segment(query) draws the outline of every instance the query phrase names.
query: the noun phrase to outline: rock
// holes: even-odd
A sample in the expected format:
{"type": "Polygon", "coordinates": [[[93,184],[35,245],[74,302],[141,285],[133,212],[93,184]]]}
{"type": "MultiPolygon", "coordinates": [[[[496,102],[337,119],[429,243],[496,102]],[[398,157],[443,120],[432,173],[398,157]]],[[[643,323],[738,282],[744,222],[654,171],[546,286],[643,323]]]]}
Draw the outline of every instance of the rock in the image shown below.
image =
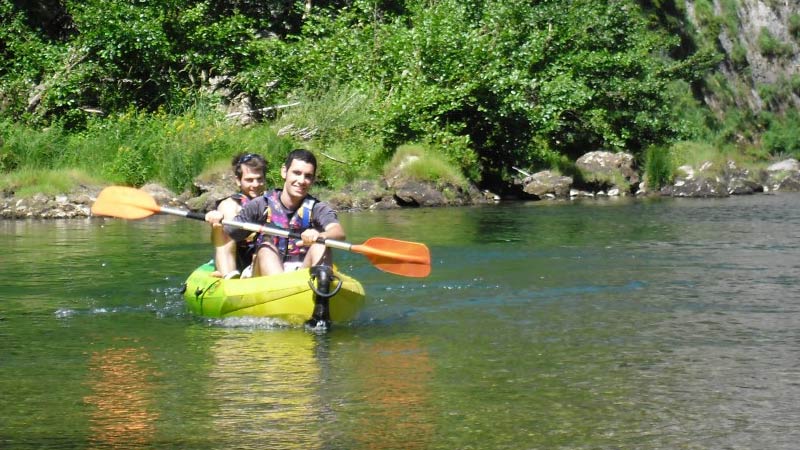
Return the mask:
{"type": "Polygon", "coordinates": [[[337,210],[350,210],[373,209],[374,204],[380,204],[384,206],[382,209],[399,207],[393,198],[392,194],[386,187],[385,182],[372,180],[363,180],[346,187],[340,191],[336,192],[323,192],[319,196],[332,205],[337,210]]]}
{"type": "Polygon", "coordinates": [[[399,205],[415,207],[422,206],[441,206],[447,204],[444,194],[440,191],[433,188],[430,184],[416,181],[406,180],[393,186],[394,194],[395,199],[399,205]]]}
{"type": "Polygon", "coordinates": [[[207,173],[202,176],[196,177],[193,181],[193,185],[200,193],[215,190],[226,190],[228,196],[237,189],[236,179],[230,168],[226,167],[223,169],[207,173]]]}
{"type": "Polygon", "coordinates": [[[486,190],[480,191],[483,196],[485,200],[493,202],[499,202],[501,199],[500,195],[490,192],[492,191],[486,190]]]}
{"type": "Polygon", "coordinates": [[[141,190],[151,195],[157,204],[167,206],[181,206],[177,199],[177,195],[168,189],[158,184],[153,183],[149,183],[141,187],[141,190]]]}
{"type": "Polygon", "coordinates": [[[723,183],[717,180],[704,178],[692,179],[678,180],[674,185],[664,187],[661,191],[662,195],[666,195],[676,197],[725,197],[729,195],[727,191],[727,186],[723,183]]]}
{"type": "Polygon", "coordinates": [[[738,168],[734,161],[729,161],[719,170],[714,163],[710,161],[703,162],[698,169],[685,165],[678,168],[675,179],[672,186],[667,186],[661,189],[660,194],[679,197],[725,197],[731,195],[747,195],[765,191],[764,186],[757,180],[758,176],[745,169],[738,168]]]}
{"type": "Polygon", "coordinates": [[[238,189],[235,178],[230,169],[226,167],[217,171],[204,174],[202,177],[197,177],[193,182],[196,194],[194,195],[187,193],[176,201],[184,203],[192,210],[206,212],[215,209],[220,201],[228,197],[238,189]]]}
{"type": "Polygon", "coordinates": [[[730,195],[749,195],[758,192],[763,192],[764,189],[761,183],[755,181],[753,176],[749,170],[745,169],[741,169],[737,167],[734,161],[727,161],[723,174],[727,182],[727,190],[730,195]]]}
{"type": "Polygon", "coordinates": [[[408,179],[404,174],[404,169],[411,164],[416,161],[420,159],[419,156],[413,155],[408,155],[395,166],[391,168],[388,172],[385,177],[386,182],[388,187],[391,188],[400,183],[404,182],[408,179]]]}
{"type": "Polygon", "coordinates": [[[713,164],[707,161],[701,164],[700,170],[696,170],[692,167],[687,165],[678,168],[674,182],[672,186],[666,186],[660,190],[660,194],[676,197],[725,197],[729,195],[728,190],[728,183],[721,178],[712,173],[713,164]]]}
{"type": "Polygon", "coordinates": [[[767,189],[773,191],[786,191],[795,192],[800,191],[800,164],[796,159],[790,158],[771,165],[766,170],[766,174],[764,183],[767,189]]]}
{"type": "Polygon", "coordinates": [[[193,211],[207,212],[217,208],[219,201],[229,196],[231,191],[226,195],[221,197],[210,193],[204,193],[196,197],[191,198],[185,201],[186,206],[193,211]]]}
{"type": "MultiPolygon", "coordinates": [[[[257,122],[256,111],[253,109],[251,97],[245,93],[241,93],[231,98],[226,110],[226,118],[234,121],[241,126],[245,126],[254,124],[257,122]]],[[[230,96],[229,92],[226,96],[230,96]]]]}
{"type": "Polygon", "coordinates": [[[584,182],[588,184],[596,190],[616,189],[622,193],[631,192],[631,187],[640,181],[639,176],[634,167],[634,158],[632,154],[621,152],[615,153],[604,151],[595,151],[584,154],[576,160],[575,166],[580,170],[584,182]]]}
{"type": "Polygon", "coordinates": [[[568,198],[573,181],[571,177],[558,175],[548,170],[533,174],[522,181],[523,186],[523,191],[528,194],[538,197],[539,199],[548,198],[548,194],[552,198],[568,198]]]}
{"type": "MultiPolygon", "coordinates": [[[[473,185],[461,186],[444,180],[427,181],[419,180],[407,171],[407,167],[420,160],[420,156],[413,154],[408,154],[399,161],[393,161],[394,166],[388,169],[385,175],[385,185],[394,198],[394,203],[400,206],[418,207],[451,206],[461,206],[471,204],[486,203],[491,201],[473,185]]],[[[391,203],[381,200],[381,205],[391,205],[391,203]]]]}
{"type": "Polygon", "coordinates": [[[790,158],[785,160],[775,163],[766,168],[767,172],[779,172],[783,171],[788,172],[796,172],[800,171],[800,162],[794,158],[790,158]]]}
{"type": "Polygon", "coordinates": [[[800,172],[795,172],[773,182],[771,186],[771,191],[777,191],[796,192],[800,191],[800,172]]]}
{"type": "Polygon", "coordinates": [[[728,186],[728,193],[731,195],[748,195],[753,194],[757,192],[764,192],[764,187],[760,184],[751,180],[740,178],[729,179],[728,186]]]}
{"type": "Polygon", "coordinates": [[[379,210],[396,209],[401,207],[396,201],[394,197],[390,197],[382,200],[369,206],[369,210],[379,210]]]}
{"type": "Polygon", "coordinates": [[[575,189],[570,189],[569,194],[570,198],[591,198],[595,196],[596,195],[592,192],[575,189]]]}

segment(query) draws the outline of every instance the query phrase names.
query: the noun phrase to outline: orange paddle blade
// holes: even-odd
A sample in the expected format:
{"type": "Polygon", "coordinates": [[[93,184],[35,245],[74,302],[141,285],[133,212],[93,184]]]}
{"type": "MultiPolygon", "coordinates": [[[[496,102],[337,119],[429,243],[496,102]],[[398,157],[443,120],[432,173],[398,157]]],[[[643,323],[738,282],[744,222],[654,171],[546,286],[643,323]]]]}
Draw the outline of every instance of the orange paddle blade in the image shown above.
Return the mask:
{"type": "Polygon", "coordinates": [[[372,263],[376,267],[386,272],[411,277],[427,277],[431,272],[429,248],[424,244],[379,237],[375,237],[367,240],[364,244],[351,246],[351,251],[365,255],[372,263]]]}
{"type": "Polygon", "coordinates": [[[109,186],[102,190],[95,202],[91,208],[92,214],[100,216],[108,216],[129,219],[139,219],[147,217],[159,212],[161,209],[149,194],[141,190],[129,187],[117,186],[109,186]]]}

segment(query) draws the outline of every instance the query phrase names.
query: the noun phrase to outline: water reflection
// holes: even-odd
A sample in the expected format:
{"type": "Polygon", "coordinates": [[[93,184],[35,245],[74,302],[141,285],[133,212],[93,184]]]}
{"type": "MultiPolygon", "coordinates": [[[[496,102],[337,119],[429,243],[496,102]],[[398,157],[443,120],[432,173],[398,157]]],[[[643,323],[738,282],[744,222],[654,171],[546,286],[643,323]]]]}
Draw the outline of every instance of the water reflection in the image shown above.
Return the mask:
{"type": "Polygon", "coordinates": [[[432,408],[430,386],[433,374],[430,355],[417,337],[401,339],[385,340],[364,344],[360,350],[364,359],[360,361],[354,377],[362,383],[362,393],[368,404],[368,414],[362,416],[354,430],[354,437],[360,448],[381,449],[401,448],[406,449],[428,449],[434,434],[437,414],[432,408]]]}
{"type": "Polygon", "coordinates": [[[89,363],[89,384],[93,393],[84,398],[84,402],[94,408],[90,416],[90,448],[147,448],[153,437],[155,430],[155,421],[160,417],[153,404],[153,386],[151,379],[154,374],[148,366],[150,356],[141,348],[131,347],[109,349],[92,353],[89,363]]]}
{"type": "Polygon", "coordinates": [[[379,235],[428,243],[435,262],[430,278],[406,280],[376,270],[363,256],[340,252],[336,260],[365,284],[369,298],[362,321],[320,337],[294,329],[210,322],[178,312],[183,300],[174,289],[209,252],[206,226],[197,222],[161,217],[135,222],[54,221],[45,223],[0,221],[3,293],[0,303],[0,399],[0,448],[298,448],[321,449],[421,448],[797,448],[800,414],[799,311],[796,281],[800,273],[800,196],[777,195],[715,200],[610,202],[355,213],[342,215],[355,243],[379,235]],[[45,240],[52,254],[41,258],[45,240]]]}
{"type": "Polygon", "coordinates": [[[321,366],[315,355],[316,339],[314,335],[298,330],[225,329],[211,348],[214,363],[209,374],[213,388],[209,393],[219,406],[210,414],[214,428],[229,448],[252,449],[276,448],[287,449],[314,449],[323,447],[320,436],[309,431],[321,417],[319,397],[321,366]]]}
{"type": "Polygon", "coordinates": [[[232,328],[220,330],[211,349],[213,364],[208,374],[210,388],[208,394],[216,405],[209,413],[209,419],[218,439],[226,448],[257,449],[271,448],[292,449],[365,448],[378,449],[427,449],[434,438],[437,414],[431,400],[432,366],[430,355],[418,337],[403,338],[366,342],[352,338],[349,331],[322,336],[295,329],[232,328]]]}

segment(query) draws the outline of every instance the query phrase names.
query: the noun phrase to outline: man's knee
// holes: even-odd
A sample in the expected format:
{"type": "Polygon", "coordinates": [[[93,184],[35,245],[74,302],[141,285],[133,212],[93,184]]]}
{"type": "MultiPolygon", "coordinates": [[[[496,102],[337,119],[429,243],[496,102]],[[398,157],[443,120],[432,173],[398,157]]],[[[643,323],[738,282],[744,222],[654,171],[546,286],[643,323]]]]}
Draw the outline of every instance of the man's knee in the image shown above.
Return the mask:
{"type": "Polygon", "coordinates": [[[278,251],[273,244],[265,243],[259,246],[257,250],[257,255],[261,256],[264,255],[278,255],[278,251]]]}
{"type": "Polygon", "coordinates": [[[309,249],[305,259],[306,265],[309,267],[314,265],[323,264],[329,265],[332,264],[332,254],[331,250],[322,244],[313,244],[309,249]]]}

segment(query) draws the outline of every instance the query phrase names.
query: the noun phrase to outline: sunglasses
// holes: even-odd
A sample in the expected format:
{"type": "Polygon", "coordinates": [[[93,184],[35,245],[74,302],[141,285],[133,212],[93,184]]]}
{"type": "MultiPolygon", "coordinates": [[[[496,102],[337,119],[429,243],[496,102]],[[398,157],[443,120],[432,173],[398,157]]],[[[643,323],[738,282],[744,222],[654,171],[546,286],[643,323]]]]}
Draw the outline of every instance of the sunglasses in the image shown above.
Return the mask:
{"type": "Polygon", "coordinates": [[[252,160],[257,157],[258,157],[258,155],[249,153],[244,155],[239,158],[238,163],[240,165],[248,162],[252,160]]]}

